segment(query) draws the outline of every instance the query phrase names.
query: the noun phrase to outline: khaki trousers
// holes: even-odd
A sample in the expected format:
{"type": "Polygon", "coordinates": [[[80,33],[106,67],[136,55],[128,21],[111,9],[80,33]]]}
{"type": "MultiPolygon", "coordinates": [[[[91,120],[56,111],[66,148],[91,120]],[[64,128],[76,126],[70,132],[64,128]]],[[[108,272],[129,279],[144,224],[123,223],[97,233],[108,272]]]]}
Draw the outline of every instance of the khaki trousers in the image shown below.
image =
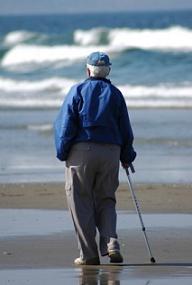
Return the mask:
{"type": "Polygon", "coordinates": [[[66,190],[68,204],[72,217],[78,240],[80,255],[83,259],[89,259],[99,255],[96,240],[96,229],[98,229],[100,237],[100,251],[101,255],[106,255],[109,250],[119,250],[119,244],[117,240],[116,227],[116,212],[115,205],[116,203],[115,192],[119,184],[118,177],[120,153],[120,147],[116,145],[84,142],[86,143],[78,143],[73,146],[66,162],[65,172],[66,190]]]}

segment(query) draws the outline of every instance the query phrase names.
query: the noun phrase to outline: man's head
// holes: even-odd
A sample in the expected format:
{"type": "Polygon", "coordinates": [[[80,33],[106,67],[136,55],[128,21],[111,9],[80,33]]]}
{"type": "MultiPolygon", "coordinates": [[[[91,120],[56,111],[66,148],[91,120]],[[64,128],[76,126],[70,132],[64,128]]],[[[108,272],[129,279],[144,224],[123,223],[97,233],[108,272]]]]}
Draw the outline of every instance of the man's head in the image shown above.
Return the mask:
{"type": "Polygon", "coordinates": [[[87,67],[88,75],[92,77],[97,77],[104,78],[108,76],[110,72],[111,68],[110,67],[111,65],[109,57],[106,53],[100,52],[92,52],[87,58],[87,67]]]}

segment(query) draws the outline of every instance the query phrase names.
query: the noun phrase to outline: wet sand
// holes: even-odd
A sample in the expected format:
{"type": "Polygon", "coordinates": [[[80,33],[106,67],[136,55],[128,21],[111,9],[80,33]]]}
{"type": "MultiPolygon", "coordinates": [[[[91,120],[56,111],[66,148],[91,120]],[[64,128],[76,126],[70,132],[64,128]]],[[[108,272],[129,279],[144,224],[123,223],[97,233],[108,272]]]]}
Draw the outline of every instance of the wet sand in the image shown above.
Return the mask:
{"type": "MultiPolygon", "coordinates": [[[[67,231],[63,233],[55,233],[43,236],[36,235],[26,236],[9,237],[1,239],[0,246],[0,269],[10,268],[8,269],[35,268],[58,268],[73,267],[73,261],[78,255],[76,240],[76,238],[73,231],[67,231]]],[[[161,228],[148,229],[147,232],[153,254],[156,260],[157,264],[178,265],[188,265],[192,266],[192,254],[191,250],[192,246],[192,228],[173,229],[173,227],[167,228],[159,227],[161,228]]],[[[142,233],[139,228],[138,229],[128,230],[119,230],[118,233],[121,246],[121,250],[124,257],[124,266],[143,265],[150,264],[150,259],[148,255],[142,233]]],[[[101,257],[101,264],[109,264],[108,257],[101,257]]]]}
{"type": "MultiPolygon", "coordinates": [[[[147,232],[152,250],[157,262],[155,265],[150,264],[148,254],[140,227],[130,227],[125,224],[118,230],[124,261],[124,265],[110,265],[106,257],[101,259],[102,266],[87,266],[82,268],[78,268],[73,265],[73,259],[77,257],[78,253],[74,231],[70,229],[59,232],[54,232],[41,235],[39,233],[14,235],[14,228],[12,235],[5,236],[10,224],[6,223],[6,214],[9,209],[16,209],[8,214],[12,216],[13,223],[17,219],[17,215],[23,210],[23,214],[28,223],[26,212],[30,210],[37,214],[39,209],[52,214],[59,210],[62,215],[67,207],[66,203],[64,185],[60,184],[6,184],[0,186],[0,208],[5,210],[3,229],[5,234],[0,236],[0,279],[3,284],[45,284],[90,284],[162,284],[191,284],[192,272],[192,226],[190,223],[185,226],[179,218],[185,214],[192,215],[192,185],[136,185],[136,194],[142,209],[144,220],[147,218],[146,213],[149,213],[149,225],[151,217],[159,213],[163,213],[166,222],[170,214],[175,213],[180,213],[175,218],[178,222],[178,226],[172,223],[166,225],[162,222],[160,226],[152,224],[147,230],[147,232]]],[[[126,185],[121,185],[117,193],[117,206],[119,218],[122,214],[122,209],[128,215],[130,215],[128,211],[134,212],[132,201],[126,185]]],[[[32,224],[29,220],[32,231],[34,224],[40,219],[40,215],[32,224]]],[[[50,221],[50,228],[51,228],[54,221],[50,221]]]]}

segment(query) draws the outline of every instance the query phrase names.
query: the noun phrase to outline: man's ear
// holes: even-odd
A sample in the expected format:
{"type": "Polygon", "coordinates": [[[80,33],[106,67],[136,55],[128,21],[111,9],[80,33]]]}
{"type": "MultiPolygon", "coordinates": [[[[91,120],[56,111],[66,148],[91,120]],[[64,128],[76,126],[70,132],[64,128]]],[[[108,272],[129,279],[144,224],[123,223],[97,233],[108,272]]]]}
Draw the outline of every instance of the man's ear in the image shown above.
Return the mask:
{"type": "Polygon", "coordinates": [[[90,73],[91,75],[89,68],[86,68],[87,74],[90,78],[90,73]]]}

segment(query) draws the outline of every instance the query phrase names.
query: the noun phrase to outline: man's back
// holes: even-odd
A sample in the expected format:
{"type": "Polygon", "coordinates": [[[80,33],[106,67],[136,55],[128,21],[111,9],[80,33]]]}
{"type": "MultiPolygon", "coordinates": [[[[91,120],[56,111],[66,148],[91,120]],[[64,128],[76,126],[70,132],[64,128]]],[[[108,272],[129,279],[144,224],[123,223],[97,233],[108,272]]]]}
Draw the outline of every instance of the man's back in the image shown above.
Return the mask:
{"type": "Polygon", "coordinates": [[[105,79],[88,78],[81,84],[77,86],[76,95],[76,100],[77,104],[76,108],[78,111],[79,129],[75,141],[89,141],[102,142],[116,144],[121,145],[121,137],[119,131],[119,124],[123,101],[122,96],[119,90],[113,86],[109,80],[105,79]]]}

